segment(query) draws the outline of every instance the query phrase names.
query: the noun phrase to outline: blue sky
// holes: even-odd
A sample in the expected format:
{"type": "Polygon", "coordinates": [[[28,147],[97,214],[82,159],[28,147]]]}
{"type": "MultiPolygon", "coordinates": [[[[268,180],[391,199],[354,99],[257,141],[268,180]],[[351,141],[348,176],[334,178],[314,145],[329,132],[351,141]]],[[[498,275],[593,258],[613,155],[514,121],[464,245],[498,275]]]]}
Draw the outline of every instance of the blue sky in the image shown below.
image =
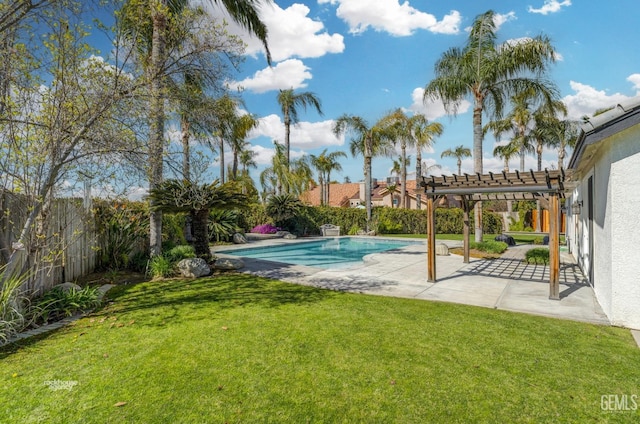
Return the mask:
{"type": "MultiPolygon", "coordinates": [[[[276,98],[279,89],[293,88],[297,91],[312,91],[322,100],[324,115],[320,116],[314,110],[301,111],[299,125],[292,129],[292,156],[320,153],[323,149],[348,151],[349,139],[335,138],[331,132],[332,121],[344,113],[361,116],[371,124],[388,112],[399,107],[410,113],[424,113],[428,118],[444,124],[444,134],[437,139],[432,151],[422,155],[427,165],[440,164],[443,170],[432,173],[456,173],[455,160],[439,158],[443,150],[461,144],[472,148],[471,111],[463,108],[456,117],[446,115],[440,103],[422,104],[422,90],[432,78],[435,61],[450,47],[462,47],[467,42],[467,29],[478,15],[492,8],[498,15],[498,42],[541,34],[549,35],[560,59],[552,68],[551,77],[556,83],[573,119],[592,114],[596,109],[612,105],[640,94],[640,57],[637,53],[639,8],[636,0],[615,0],[610,2],[542,0],[481,2],[464,0],[400,2],[396,0],[335,0],[291,1],[277,0],[273,5],[263,7],[261,15],[269,30],[269,44],[273,59],[272,67],[268,67],[260,43],[248,38],[247,59],[230,85],[243,87],[247,110],[260,118],[260,127],[250,136],[253,149],[258,153],[259,173],[268,163],[273,153],[273,140],[284,141],[284,128],[276,98]]],[[[343,171],[331,175],[340,182],[347,176],[354,182],[362,178],[362,157],[341,159],[343,171]]],[[[489,156],[495,144],[493,137],[487,136],[484,143],[484,171],[502,170],[502,160],[489,156]]],[[[380,179],[390,175],[391,158],[374,158],[374,176],[380,179]]],[[[555,152],[545,152],[543,166],[551,167],[557,161],[555,152]]],[[[463,171],[472,172],[473,166],[471,157],[463,162],[463,171]]],[[[535,157],[527,158],[527,168],[535,168],[535,157]]],[[[510,165],[514,168],[519,165],[516,158],[510,165]]]]}

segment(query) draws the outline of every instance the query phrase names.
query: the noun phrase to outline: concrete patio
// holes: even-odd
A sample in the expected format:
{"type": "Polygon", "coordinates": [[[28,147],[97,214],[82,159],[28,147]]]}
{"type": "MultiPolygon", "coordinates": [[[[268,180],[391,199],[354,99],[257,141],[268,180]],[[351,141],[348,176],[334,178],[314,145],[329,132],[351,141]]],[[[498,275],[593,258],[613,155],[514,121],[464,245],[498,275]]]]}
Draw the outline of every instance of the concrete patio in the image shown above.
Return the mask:
{"type": "MultiPolygon", "coordinates": [[[[597,301],[592,289],[586,282],[580,270],[567,253],[561,253],[560,277],[560,300],[549,300],[549,270],[547,266],[525,264],[522,260],[525,252],[534,246],[522,245],[509,248],[499,259],[487,260],[472,258],[469,264],[464,264],[460,255],[436,256],[437,283],[428,283],[426,268],[426,244],[418,244],[387,252],[367,255],[363,264],[349,268],[330,270],[244,258],[245,267],[243,272],[294,283],[344,291],[465,304],[606,325],[610,323],[597,301]]],[[[297,242],[294,240],[276,239],[254,242],[249,246],[240,244],[237,248],[272,245],[297,242]]],[[[461,246],[461,241],[440,241],[451,247],[461,246]]],[[[227,257],[231,254],[216,254],[221,257],[227,257]]]]}

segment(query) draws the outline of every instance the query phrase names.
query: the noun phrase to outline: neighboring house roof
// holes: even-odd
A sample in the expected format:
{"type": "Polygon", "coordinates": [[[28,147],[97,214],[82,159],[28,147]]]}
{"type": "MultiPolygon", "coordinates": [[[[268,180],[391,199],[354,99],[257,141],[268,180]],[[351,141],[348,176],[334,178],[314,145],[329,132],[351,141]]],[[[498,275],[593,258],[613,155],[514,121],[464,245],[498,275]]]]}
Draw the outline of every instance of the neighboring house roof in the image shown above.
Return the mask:
{"type": "Polygon", "coordinates": [[[636,97],[628,101],[618,104],[613,109],[589,119],[589,121],[581,126],[581,130],[573,153],[568,164],[568,169],[576,169],[583,160],[588,159],[594,154],[597,149],[597,144],[604,139],[640,123],[640,97],[636,97]]]}
{"type": "MultiPolygon", "coordinates": [[[[358,198],[359,194],[359,183],[351,183],[335,184],[331,183],[329,191],[329,205],[337,207],[349,206],[349,200],[351,199],[358,198]]],[[[320,186],[317,186],[312,189],[301,194],[300,198],[303,203],[314,206],[320,206],[320,186]]]]}

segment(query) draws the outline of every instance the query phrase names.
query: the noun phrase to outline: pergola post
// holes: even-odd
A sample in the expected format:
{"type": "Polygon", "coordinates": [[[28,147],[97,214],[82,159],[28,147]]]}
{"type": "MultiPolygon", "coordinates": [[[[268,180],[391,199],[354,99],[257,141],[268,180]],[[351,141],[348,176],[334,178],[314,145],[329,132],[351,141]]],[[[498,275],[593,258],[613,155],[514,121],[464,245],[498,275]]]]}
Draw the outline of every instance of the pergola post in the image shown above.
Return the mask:
{"type": "Polygon", "coordinates": [[[434,196],[428,196],[427,199],[427,281],[435,283],[436,281],[435,234],[435,224],[434,201],[434,196]]]}
{"type": "Polygon", "coordinates": [[[558,194],[552,193],[549,198],[549,213],[550,217],[549,222],[549,266],[550,274],[549,278],[550,288],[550,293],[549,298],[553,300],[560,300],[559,289],[559,233],[560,223],[558,194]]]}

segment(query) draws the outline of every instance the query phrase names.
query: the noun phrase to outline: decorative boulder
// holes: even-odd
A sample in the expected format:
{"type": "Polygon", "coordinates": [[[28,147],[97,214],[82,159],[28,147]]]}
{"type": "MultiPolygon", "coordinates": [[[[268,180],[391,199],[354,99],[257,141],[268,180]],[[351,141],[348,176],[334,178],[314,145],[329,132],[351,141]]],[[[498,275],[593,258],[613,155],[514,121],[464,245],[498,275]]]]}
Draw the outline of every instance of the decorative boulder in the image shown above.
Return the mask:
{"type": "Polygon", "coordinates": [[[215,269],[222,270],[235,270],[240,269],[244,267],[244,263],[241,259],[229,258],[218,258],[215,262],[213,266],[215,269]]]}
{"type": "Polygon", "coordinates": [[[494,240],[496,241],[500,241],[505,243],[509,246],[515,246],[516,244],[514,238],[508,235],[504,234],[499,234],[501,235],[496,236],[494,240]]]}
{"type": "Polygon", "coordinates": [[[293,234],[289,233],[283,236],[284,239],[297,239],[297,236],[293,234]]]}
{"type": "Polygon", "coordinates": [[[68,293],[72,290],[79,291],[83,289],[78,285],[70,282],[66,282],[55,286],[54,288],[58,288],[62,290],[64,293],[68,293]]]}
{"type": "Polygon", "coordinates": [[[277,237],[284,237],[290,234],[290,232],[282,230],[280,230],[275,233],[277,237]]]}
{"type": "Polygon", "coordinates": [[[189,278],[196,278],[208,275],[212,272],[208,264],[205,259],[199,258],[188,258],[180,261],[177,266],[182,276],[189,278]]]}
{"type": "Polygon", "coordinates": [[[239,233],[235,233],[233,236],[233,243],[236,244],[246,244],[247,242],[247,240],[244,234],[239,233]]]}
{"type": "Polygon", "coordinates": [[[449,250],[447,245],[443,243],[437,243],[435,247],[435,251],[436,255],[443,256],[448,256],[449,254],[449,250]]]}

